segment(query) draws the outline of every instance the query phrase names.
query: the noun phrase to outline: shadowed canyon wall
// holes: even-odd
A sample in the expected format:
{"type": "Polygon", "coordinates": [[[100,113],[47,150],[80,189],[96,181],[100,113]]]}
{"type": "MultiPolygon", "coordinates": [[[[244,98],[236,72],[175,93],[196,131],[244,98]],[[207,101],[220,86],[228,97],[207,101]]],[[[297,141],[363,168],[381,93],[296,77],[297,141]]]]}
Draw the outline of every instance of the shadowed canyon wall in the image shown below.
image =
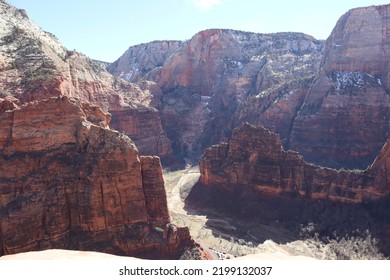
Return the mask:
{"type": "Polygon", "coordinates": [[[387,156],[389,146],[385,145],[377,159],[367,171],[357,171],[337,170],[318,166],[305,162],[298,153],[284,150],[277,135],[262,127],[256,127],[249,124],[245,124],[234,130],[232,136],[227,143],[215,145],[205,151],[200,161],[201,184],[224,188],[230,185],[239,185],[254,189],[260,192],[279,193],[294,193],[301,196],[311,198],[323,198],[348,202],[360,202],[378,199],[390,193],[388,181],[388,165],[390,160],[387,156]]]}

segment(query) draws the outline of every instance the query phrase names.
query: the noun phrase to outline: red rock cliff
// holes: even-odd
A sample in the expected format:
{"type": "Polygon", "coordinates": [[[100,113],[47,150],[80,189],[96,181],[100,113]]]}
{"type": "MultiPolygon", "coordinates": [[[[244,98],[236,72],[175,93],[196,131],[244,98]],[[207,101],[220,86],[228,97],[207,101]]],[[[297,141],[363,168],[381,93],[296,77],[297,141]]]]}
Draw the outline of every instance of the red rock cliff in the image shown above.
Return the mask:
{"type": "Polygon", "coordinates": [[[262,127],[257,127],[245,124],[239,128],[234,130],[229,142],[213,146],[205,151],[200,162],[200,170],[201,174],[200,181],[203,185],[209,185],[213,187],[229,189],[228,185],[237,185],[272,194],[287,193],[294,193],[307,197],[354,202],[376,199],[390,193],[388,182],[388,144],[384,147],[379,157],[369,170],[357,172],[329,169],[306,163],[298,153],[290,151],[284,151],[278,136],[262,127]]]}
{"type": "Polygon", "coordinates": [[[187,246],[192,246],[192,241],[186,229],[177,229],[170,224],[160,162],[157,157],[139,157],[137,148],[127,136],[108,128],[109,116],[98,107],[65,97],[60,97],[25,104],[2,112],[0,118],[0,255],[36,250],[57,248],[98,251],[126,255],[157,258],[171,258],[176,256],[187,246]],[[163,229],[164,233],[157,231],[156,227],[163,229]]]}
{"type": "Polygon", "coordinates": [[[353,9],[342,16],[337,23],[326,43],[324,53],[319,72],[307,95],[303,104],[296,117],[292,128],[290,144],[288,148],[299,151],[305,158],[311,162],[332,167],[343,167],[365,169],[375,158],[384,144],[390,136],[390,83],[388,70],[390,61],[389,49],[390,45],[390,39],[389,35],[390,23],[388,16],[390,9],[390,5],[353,9]]]}
{"type": "Polygon", "coordinates": [[[0,24],[0,71],[0,99],[10,95],[19,100],[21,104],[28,102],[61,96],[66,96],[78,98],[100,107],[105,111],[112,114],[113,127],[122,131],[135,138],[135,142],[139,147],[140,153],[144,155],[155,155],[166,156],[171,154],[171,145],[162,128],[161,121],[155,109],[150,107],[152,96],[147,87],[141,88],[140,86],[127,82],[110,74],[99,64],[79,53],[65,49],[54,35],[43,31],[27,17],[25,13],[11,6],[4,2],[0,2],[0,13],[2,20],[0,24]],[[133,126],[138,128],[132,130],[133,126]],[[137,115],[140,109],[140,116],[137,115]],[[150,130],[151,125],[154,129],[150,130]]]}
{"type": "MultiPolygon", "coordinates": [[[[275,87],[281,87],[295,79],[313,75],[317,71],[321,56],[323,43],[305,34],[295,33],[260,34],[230,30],[213,29],[202,31],[195,35],[188,41],[179,44],[176,49],[167,47],[168,42],[155,42],[130,48],[120,59],[109,67],[111,73],[132,79],[133,75],[138,75],[140,71],[149,70],[142,78],[154,81],[161,87],[162,93],[160,100],[159,109],[164,129],[172,142],[174,152],[183,157],[195,158],[200,155],[203,149],[225,138],[230,132],[232,118],[238,107],[251,96],[275,87]],[[129,52],[134,54],[134,61],[128,61],[129,52]],[[168,50],[172,50],[170,57],[165,55],[168,50]],[[156,50],[152,55],[150,49],[156,50]],[[157,59],[165,56],[165,60],[157,59]],[[154,68],[151,67],[154,60],[154,68]]],[[[284,129],[289,131],[292,116],[287,115],[282,118],[287,124],[284,129]]],[[[269,106],[279,98],[274,95],[267,100],[269,106]]],[[[299,92],[298,103],[295,107],[301,107],[303,100],[301,92],[299,92]]],[[[259,111],[251,109],[250,114],[257,115],[259,111]]],[[[240,121],[245,121],[245,113],[240,121]]],[[[294,85],[291,90],[295,89],[294,85]]]]}
{"type": "MultiPolygon", "coordinates": [[[[295,33],[261,34],[215,29],[200,32],[173,52],[161,65],[157,65],[143,77],[157,83],[163,91],[159,108],[164,129],[172,141],[174,151],[183,156],[190,157],[201,153],[204,148],[223,140],[231,134],[231,129],[245,122],[264,126],[280,135],[284,148],[300,152],[307,161],[332,168],[354,168],[365,169],[371,164],[390,135],[389,62],[389,21],[388,16],[389,5],[352,9],[341,17],[325,44],[307,35],[295,33]]],[[[150,69],[152,58],[144,58],[150,52],[137,46],[132,51],[137,54],[139,65],[132,61],[125,68],[126,54],[121,60],[121,71],[131,74],[139,68],[150,69]]],[[[163,55],[167,48],[161,48],[163,55]]]]}

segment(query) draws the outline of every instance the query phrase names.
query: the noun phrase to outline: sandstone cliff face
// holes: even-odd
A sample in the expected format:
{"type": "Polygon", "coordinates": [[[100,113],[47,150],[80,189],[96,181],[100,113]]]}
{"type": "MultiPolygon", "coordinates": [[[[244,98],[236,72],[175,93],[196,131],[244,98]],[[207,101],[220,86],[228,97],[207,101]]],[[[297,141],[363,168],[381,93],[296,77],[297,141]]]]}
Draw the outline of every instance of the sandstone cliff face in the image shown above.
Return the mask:
{"type": "Polygon", "coordinates": [[[388,140],[381,150],[381,151],[371,166],[370,165],[369,171],[375,179],[375,185],[382,189],[387,187],[390,186],[390,140],[388,140]]]}
{"type": "Polygon", "coordinates": [[[136,143],[141,154],[146,155],[158,155],[161,157],[169,157],[172,153],[171,143],[166,134],[162,129],[161,123],[158,111],[155,109],[141,105],[125,106],[118,110],[111,110],[111,115],[112,119],[110,123],[110,127],[126,134],[136,143]]]}
{"type": "MultiPolygon", "coordinates": [[[[187,157],[196,157],[205,148],[229,136],[232,128],[237,127],[246,122],[264,126],[280,135],[284,148],[298,151],[310,162],[334,168],[354,168],[365,169],[375,158],[390,135],[389,84],[388,70],[389,65],[388,13],[389,5],[353,9],[341,17],[325,44],[306,35],[293,33],[284,33],[264,35],[230,30],[208,30],[200,32],[176,49],[161,65],[162,59],[151,68],[153,59],[146,59],[149,50],[142,51],[140,47],[133,47],[137,52],[134,62],[130,63],[125,73],[136,72],[138,66],[142,69],[153,69],[143,75],[143,79],[151,80],[161,87],[162,93],[158,107],[165,132],[172,142],[174,153],[187,157]]],[[[158,57],[165,57],[167,48],[161,47],[163,54],[158,57]]],[[[120,62],[128,61],[127,53],[120,62]]],[[[110,71],[116,71],[114,64],[110,71]]]]}
{"type": "Polygon", "coordinates": [[[162,66],[168,58],[172,55],[183,45],[183,41],[156,41],[145,44],[142,44],[130,47],[118,60],[110,64],[107,68],[108,71],[114,75],[122,78],[128,81],[135,82],[139,80],[151,71],[155,71],[157,68],[162,66]]]}
{"type": "Polygon", "coordinates": [[[173,258],[187,246],[193,245],[187,229],[178,229],[170,224],[160,162],[158,157],[139,157],[137,149],[132,141],[125,135],[108,128],[109,115],[96,106],[66,97],[59,97],[24,104],[13,109],[2,112],[0,118],[0,255],[53,248],[101,251],[110,253],[155,258],[173,258]],[[164,232],[159,232],[156,227],[162,228],[164,232]]]}
{"type": "Polygon", "coordinates": [[[390,59],[389,54],[389,34],[390,22],[387,16],[390,5],[355,9],[348,12],[340,18],[326,43],[319,73],[311,87],[303,105],[294,121],[289,148],[298,151],[309,161],[333,167],[344,167],[365,169],[375,158],[390,135],[390,114],[389,79],[388,68],[390,59]]]}
{"type": "Polygon", "coordinates": [[[290,142],[290,138],[295,118],[296,118],[305,100],[306,96],[314,77],[313,76],[309,76],[284,83],[270,89],[267,89],[254,96],[250,97],[239,106],[231,121],[231,127],[238,127],[246,122],[256,125],[261,125],[278,134],[284,147],[288,147],[290,142]]]}
{"type": "MultiPolygon", "coordinates": [[[[188,41],[183,43],[161,64],[162,60],[142,78],[156,82],[162,90],[161,103],[155,108],[159,109],[164,129],[172,142],[173,150],[178,154],[185,157],[196,157],[208,146],[217,142],[230,134],[232,125],[238,125],[231,119],[238,107],[247,100],[250,96],[273,89],[280,88],[289,83],[291,92],[295,89],[293,81],[304,77],[313,76],[320,62],[323,43],[309,36],[297,33],[259,34],[229,30],[214,29],[200,32],[188,41]]],[[[151,69],[150,62],[154,59],[147,60],[143,57],[149,53],[148,48],[139,55],[140,45],[128,50],[118,61],[108,68],[114,74],[122,73],[124,68],[117,70],[118,64],[128,60],[129,51],[138,53],[133,59],[138,62],[129,62],[124,76],[129,75],[139,69],[151,69]]],[[[276,95],[269,99],[269,104],[275,101],[276,95]]],[[[162,56],[167,53],[167,48],[162,48],[162,56]]],[[[153,43],[149,48],[153,48],[158,43],[153,43]]],[[[292,116],[287,116],[289,123],[292,116]]],[[[258,113],[251,111],[254,115],[258,113]]]]}
{"type": "Polygon", "coordinates": [[[375,245],[385,256],[390,256],[389,239],[389,201],[390,197],[389,170],[389,142],[384,146],[374,163],[366,171],[351,171],[330,169],[306,163],[298,153],[284,150],[277,135],[262,127],[255,127],[247,123],[234,130],[228,142],[219,144],[206,149],[200,161],[201,180],[192,189],[186,200],[188,205],[202,209],[206,214],[228,217],[235,221],[246,222],[235,233],[248,241],[259,242],[271,229],[270,238],[284,242],[286,237],[290,240],[302,240],[302,238],[318,238],[326,243],[332,240],[350,239],[355,241],[368,232],[378,241],[375,245]],[[255,227],[260,227],[256,235],[255,227]],[[287,235],[279,235],[282,231],[287,235]]]}
{"type": "Polygon", "coordinates": [[[291,193],[306,197],[355,202],[377,199],[390,193],[387,170],[388,160],[387,161],[388,148],[386,144],[379,157],[369,170],[357,172],[325,168],[306,163],[298,153],[289,151],[284,151],[277,135],[261,127],[255,127],[249,124],[245,124],[239,128],[234,130],[231,138],[228,142],[213,146],[205,151],[200,162],[200,183],[218,188],[226,188],[229,192],[229,186],[239,185],[260,192],[272,194],[291,193]]]}
{"type": "Polygon", "coordinates": [[[122,130],[132,136],[140,132],[129,129],[132,125],[139,128],[146,127],[151,124],[156,128],[152,131],[145,132],[146,141],[152,143],[154,147],[161,146],[161,142],[166,143],[162,149],[146,149],[142,143],[144,139],[139,134],[136,140],[136,144],[140,143],[140,153],[146,155],[164,155],[169,154],[171,149],[169,140],[164,135],[160,120],[154,109],[148,106],[153,106],[152,101],[151,86],[143,85],[143,89],[137,85],[129,83],[108,73],[101,64],[97,63],[77,52],[66,50],[59,42],[55,36],[40,29],[27,17],[26,13],[15,8],[1,1],[0,6],[1,17],[0,22],[0,85],[2,89],[0,93],[0,98],[11,96],[19,100],[21,104],[32,101],[45,99],[50,97],[67,96],[82,99],[100,107],[107,112],[112,112],[114,121],[119,130],[122,126],[128,126],[122,130]],[[140,107],[143,116],[150,112],[150,117],[131,118],[140,107]],[[146,124],[141,122],[147,120],[146,124]],[[137,123],[132,124],[133,120],[137,123]],[[120,115],[119,119],[115,118],[120,115]]]}
{"type": "Polygon", "coordinates": [[[168,60],[161,70],[161,75],[158,82],[164,90],[170,90],[179,87],[190,88],[199,95],[206,96],[214,95],[230,84],[234,88],[226,88],[230,91],[235,90],[238,97],[245,97],[248,85],[254,92],[259,91],[280,83],[282,79],[294,77],[293,72],[306,75],[308,68],[316,69],[315,65],[321,55],[322,43],[307,35],[298,33],[259,34],[239,31],[214,29],[200,32],[190,40],[173,56],[168,60]],[[285,70],[291,68],[291,73],[283,74],[285,70]],[[177,73],[172,79],[170,73],[177,73]],[[253,84],[257,87],[252,89],[253,84]]]}
{"type": "Polygon", "coordinates": [[[175,55],[164,65],[157,83],[162,87],[166,102],[163,101],[162,120],[168,134],[175,144],[177,129],[165,125],[175,115],[186,115],[190,116],[178,121],[179,127],[185,127],[179,134],[180,149],[186,154],[192,152],[199,153],[205,148],[227,137],[231,133],[232,119],[239,106],[251,96],[268,89],[280,86],[295,79],[296,76],[304,77],[313,74],[321,58],[322,43],[307,35],[294,33],[282,33],[269,35],[241,32],[230,30],[207,30],[197,34],[175,55]],[[183,105],[178,109],[176,104],[185,104],[186,112],[182,113],[183,105]]]}

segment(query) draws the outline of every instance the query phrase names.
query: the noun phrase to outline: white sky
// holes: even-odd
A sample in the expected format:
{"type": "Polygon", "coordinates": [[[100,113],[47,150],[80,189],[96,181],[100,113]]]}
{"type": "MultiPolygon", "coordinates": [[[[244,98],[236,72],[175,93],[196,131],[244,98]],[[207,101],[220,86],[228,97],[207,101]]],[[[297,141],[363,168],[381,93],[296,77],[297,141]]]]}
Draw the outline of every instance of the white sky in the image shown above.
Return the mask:
{"type": "Polygon", "coordinates": [[[129,46],[156,40],[183,40],[190,39],[193,35],[202,30],[212,28],[227,28],[262,33],[285,32],[292,31],[305,33],[313,36],[318,39],[327,39],[340,16],[352,8],[373,5],[388,4],[388,1],[378,0],[327,0],[323,1],[311,0],[183,0],[46,0],[5,0],[10,4],[26,10],[30,18],[45,30],[55,34],[68,49],[76,49],[95,59],[112,62],[125,52],[129,46]]]}

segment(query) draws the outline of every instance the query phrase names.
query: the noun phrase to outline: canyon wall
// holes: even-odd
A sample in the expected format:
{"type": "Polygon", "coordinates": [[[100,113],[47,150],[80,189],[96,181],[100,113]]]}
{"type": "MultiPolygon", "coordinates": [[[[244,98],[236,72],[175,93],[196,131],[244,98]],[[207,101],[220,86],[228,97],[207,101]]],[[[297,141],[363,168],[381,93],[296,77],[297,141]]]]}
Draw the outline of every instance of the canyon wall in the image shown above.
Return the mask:
{"type": "MultiPolygon", "coordinates": [[[[301,239],[320,240],[326,244],[335,240],[357,240],[368,236],[373,240],[361,243],[369,246],[365,249],[377,248],[386,256],[390,256],[389,237],[389,210],[390,190],[389,171],[390,147],[388,141],[382,148],[378,156],[367,170],[339,170],[322,167],[308,163],[296,152],[284,150],[277,135],[261,126],[257,127],[249,124],[245,124],[233,130],[232,136],[227,142],[214,145],[205,151],[200,161],[200,180],[192,189],[186,200],[186,204],[189,209],[202,209],[206,216],[214,217],[220,215],[237,223],[237,235],[248,242],[263,242],[265,237],[283,243],[301,239]]],[[[215,229],[215,235],[220,234],[215,229]]]]}
{"type": "Polygon", "coordinates": [[[215,145],[205,151],[200,161],[201,184],[217,188],[226,188],[229,192],[229,186],[237,185],[255,190],[260,196],[262,192],[274,195],[290,193],[307,198],[322,198],[332,200],[350,202],[358,202],[376,200],[390,193],[388,181],[388,145],[385,145],[377,159],[367,171],[356,171],[338,170],[322,167],[307,163],[297,152],[284,151],[279,136],[262,127],[256,127],[249,124],[245,124],[234,130],[229,142],[215,145]]]}
{"type": "Polygon", "coordinates": [[[390,136],[390,111],[389,78],[388,68],[390,60],[389,51],[389,34],[390,22],[388,16],[390,5],[354,9],[346,13],[340,18],[327,41],[324,50],[324,55],[317,75],[293,124],[289,148],[298,151],[309,161],[328,166],[365,169],[375,158],[386,141],[390,136]]]}
{"type": "Polygon", "coordinates": [[[113,63],[109,64],[107,70],[114,75],[131,82],[136,82],[143,78],[147,74],[152,71],[155,71],[164,64],[166,60],[178,50],[182,46],[184,42],[180,41],[155,41],[138,45],[130,47],[120,58],[113,63]]]}
{"type": "Polygon", "coordinates": [[[95,105],[112,114],[113,127],[126,133],[130,136],[137,136],[135,142],[139,147],[140,153],[144,155],[158,155],[164,157],[171,154],[171,145],[162,128],[161,121],[152,104],[153,94],[153,85],[143,82],[142,87],[113,76],[105,70],[103,65],[92,60],[79,52],[67,50],[54,35],[42,30],[33,22],[29,19],[25,11],[19,10],[4,2],[0,2],[0,88],[0,98],[11,96],[19,100],[19,104],[60,96],[67,96],[81,99],[95,105]],[[155,128],[152,130],[148,129],[151,124],[155,128]],[[144,127],[148,131],[143,131],[144,127]]]}
{"type": "MultiPolygon", "coordinates": [[[[160,113],[163,127],[172,143],[173,151],[181,157],[196,159],[204,149],[230,135],[232,127],[245,121],[249,121],[249,114],[258,115],[259,111],[248,110],[241,114],[243,120],[236,121],[235,111],[249,98],[263,92],[273,89],[289,87],[289,92],[297,101],[296,108],[302,105],[302,83],[293,81],[312,78],[316,72],[321,59],[323,43],[307,35],[299,33],[260,34],[231,30],[213,29],[199,32],[189,40],[181,43],[174,51],[171,47],[170,57],[166,56],[168,42],[154,42],[147,46],[133,46],[120,58],[108,68],[112,73],[132,80],[133,75],[139,69],[151,69],[150,59],[146,61],[145,57],[149,52],[149,48],[153,48],[155,52],[153,57],[166,57],[166,61],[158,60],[153,69],[143,75],[142,79],[154,81],[161,89],[162,94],[159,98],[160,104],[156,106],[160,113]],[[132,57],[136,62],[123,63],[129,60],[129,53],[136,54],[132,57]]],[[[263,98],[264,107],[269,107],[282,97],[278,92],[271,97],[263,98]]],[[[290,126],[292,116],[286,114],[280,118],[290,126]]],[[[310,88],[306,81],[304,89],[310,88]]]]}
{"type": "Polygon", "coordinates": [[[0,116],[1,137],[0,144],[0,255],[55,248],[98,251],[116,254],[155,258],[175,258],[187,247],[194,246],[187,228],[177,228],[170,223],[160,161],[158,157],[140,157],[134,143],[125,135],[108,128],[109,115],[96,106],[66,97],[58,97],[24,104],[20,106],[14,104],[14,109],[3,111],[0,116]]]}
{"type": "Polygon", "coordinates": [[[263,126],[280,135],[283,146],[286,150],[294,150],[303,155],[308,162],[333,168],[365,169],[371,164],[390,135],[389,75],[387,70],[389,65],[389,21],[387,16],[390,5],[382,5],[350,10],[340,18],[326,42],[319,41],[305,34],[293,33],[260,34],[230,30],[216,29],[201,31],[185,42],[158,42],[132,47],[108,69],[113,73],[132,80],[133,74],[137,76],[136,80],[151,80],[161,89],[155,106],[159,111],[163,127],[172,143],[173,150],[176,155],[196,160],[205,148],[229,137],[232,129],[246,122],[263,126]],[[133,54],[133,60],[129,61],[129,54],[133,54]],[[154,49],[152,56],[149,49],[154,49]]]}

